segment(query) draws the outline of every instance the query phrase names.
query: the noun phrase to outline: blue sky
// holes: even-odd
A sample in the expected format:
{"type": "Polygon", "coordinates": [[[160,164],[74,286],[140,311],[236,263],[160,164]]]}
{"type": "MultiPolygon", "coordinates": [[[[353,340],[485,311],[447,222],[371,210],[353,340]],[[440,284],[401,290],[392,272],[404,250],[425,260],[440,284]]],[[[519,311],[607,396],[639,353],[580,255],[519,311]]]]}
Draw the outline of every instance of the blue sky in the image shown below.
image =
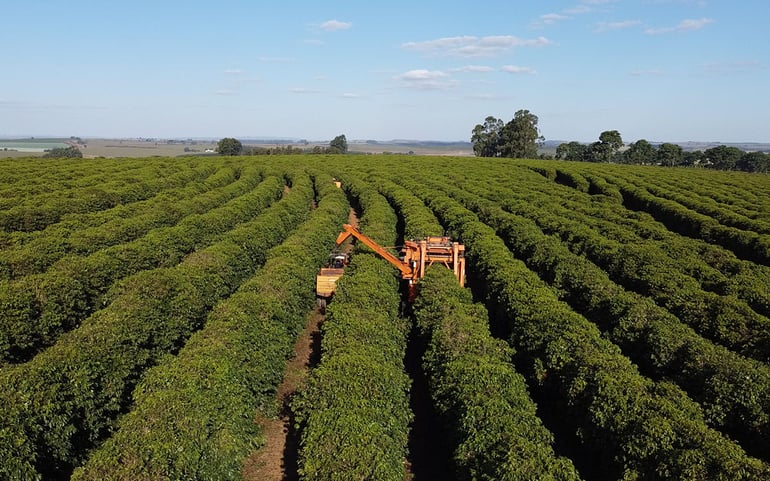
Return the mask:
{"type": "Polygon", "coordinates": [[[605,130],[619,130],[624,140],[677,141],[770,142],[770,28],[766,27],[770,6],[766,0],[692,0],[400,1],[376,2],[354,1],[133,1],[129,2],[4,0],[0,36],[0,135],[50,135],[95,137],[276,137],[327,140],[344,133],[349,140],[376,139],[469,140],[472,127],[490,115],[509,121],[517,110],[526,109],[538,116],[541,133],[548,140],[594,141],[605,130]]]}

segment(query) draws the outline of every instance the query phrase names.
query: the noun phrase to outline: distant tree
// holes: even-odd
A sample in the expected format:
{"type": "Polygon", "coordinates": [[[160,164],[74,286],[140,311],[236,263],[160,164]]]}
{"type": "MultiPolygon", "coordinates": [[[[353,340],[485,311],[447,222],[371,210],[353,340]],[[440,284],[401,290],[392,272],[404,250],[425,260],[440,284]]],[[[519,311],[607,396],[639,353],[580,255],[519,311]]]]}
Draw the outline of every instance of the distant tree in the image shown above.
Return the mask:
{"type": "Polygon", "coordinates": [[[586,153],[588,148],[586,145],[576,141],[572,141],[568,143],[563,143],[558,146],[556,150],[556,159],[561,159],[571,161],[582,161],[586,160],[586,153]]]}
{"type": "Polygon", "coordinates": [[[336,136],[330,143],[329,146],[331,153],[335,153],[344,154],[348,152],[348,144],[344,134],[336,136]]]}
{"type": "Polygon", "coordinates": [[[83,156],[82,152],[78,148],[74,146],[70,146],[66,147],[59,147],[48,150],[42,157],[49,158],[82,158],[83,156]]]}
{"type": "Polygon", "coordinates": [[[235,156],[240,155],[243,150],[243,146],[241,142],[234,138],[222,138],[217,145],[217,151],[220,155],[224,155],[235,156]]]}
{"type": "Polygon", "coordinates": [[[678,145],[671,143],[662,143],[658,149],[657,160],[660,165],[665,166],[677,166],[682,164],[683,158],[683,149],[678,145]]]}
{"type": "Polygon", "coordinates": [[[683,152],[682,161],[682,165],[690,167],[697,166],[703,163],[704,159],[704,155],[703,151],[699,150],[689,151],[683,152]]]}
{"type": "Polygon", "coordinates": [[[599,141],[590,144],[587,151],[586,160],[594,162],[601,162],[608,163],[614,160],[620,148],[624,145],[620,133],[616,130],[605,131],[600,134],[599,141]]]}
{"type": "Polygon", "coordinates": [[[738,169],[748,172],[758,172],[765,173],[770,172],[770,155],[760,152],[754,151],[756,152],[747,152],[742,156],[737,165],[738,169]]]}
{"type": "Polygon", "coordinates": [[[641,139],[630,144],[623,156],[625,163],[641,165],[654,163],[656,160],[656,148],[645,139],[641,139]]]}
{"type": "Polygon", "coordinates": [[[501,144],[499,149],[501,157],[535,159],[537,156],[537,150],[539,146],[545,139],[540,134],[538,128],[538,117],[527,110],[522,109],[516,112],[513,119],[504,126],[501,132],[500,138],[501,144]]]}
{"type": "Polygon", "coordinates": [[[499,148],[501,131],[504,126],[503,121],[495,118],[494,116],[489,116],[485,119],[484,124],[477,124],[472,131],[471,141],[473,146],[474,154],[478,157],[496,157],[500,155],[499,148]]]}
{"type": "Polygon", "coordinates": [[[704,157],[708,167],[720,170],[734,170],[745,153],[736,147],[721,145],[704,150],[704,157]]]}

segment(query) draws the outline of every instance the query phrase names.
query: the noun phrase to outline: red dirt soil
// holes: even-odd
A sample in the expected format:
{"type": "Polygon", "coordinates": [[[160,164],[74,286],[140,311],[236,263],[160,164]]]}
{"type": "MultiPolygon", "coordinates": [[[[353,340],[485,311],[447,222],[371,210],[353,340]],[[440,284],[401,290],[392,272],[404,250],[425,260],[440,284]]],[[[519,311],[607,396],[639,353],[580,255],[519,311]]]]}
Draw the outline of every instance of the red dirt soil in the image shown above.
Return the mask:
{"type": "Polygon", "coordinates": [[[301,334],[295,345],[293,358],[286,365],[283,380],[278,389],[277,400],[280,410],[279,418],[258,417],[257,421],[262,427],[266,444],[252,453],[244,462],[242,473],[244,481],[288,481],[297,479],[296,466],[296,446],[287,446],[287,439],[291,431],[291,421],[290,402],[292,397],[303,384],[307,378],[317,340],[320,334],[320,325],[324,316],[315,308],[308,316],[305,330],[301,334]]]}
{"type": "MultiPolygon", "coordinates": [[[[276,395],[276,399],[280,414],[278,418],[260,416],[255,420],[262,428],[265,444],[253,452],[243,461],[242,475],[244,481],[297,481],[297,440],[292,438],[293,433],[290,403],[293,396],[305,383],[310,371],[311,366],[317,363],[320,350],[320,326],[325,318],[316,307],[308,316],[305,328],[296,341],[293,355],[285,367],[283,378],[276,395]]],[[[358,227],[358,215],[351,207],[347,222],[358,227]]],[[[343,247],[343,251],[349,252],[353,246],[348,243],[343,247]]]]}

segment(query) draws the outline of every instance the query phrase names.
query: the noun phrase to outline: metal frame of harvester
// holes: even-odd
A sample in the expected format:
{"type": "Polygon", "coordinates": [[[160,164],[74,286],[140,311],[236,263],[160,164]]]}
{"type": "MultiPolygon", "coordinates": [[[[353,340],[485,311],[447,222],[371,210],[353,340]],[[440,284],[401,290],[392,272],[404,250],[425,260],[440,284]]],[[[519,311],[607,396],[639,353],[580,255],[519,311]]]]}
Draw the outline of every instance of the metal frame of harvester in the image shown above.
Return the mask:
{"type": "MultiPolygon", "coordinates": [[[[426,269],[433,264],[440,264],[452,270],[460,285],[464,287],[465,277],[465,246],[445,236],[429,236],[422,239],[406,240],[397,256],[378,244],[355,227],[349,224],[344,224],[343,229],[337,237],[335,252],[343,242],[352,237],[363,243],[399,270],[407,288],[407,298],[410,303],[416,294],[416,284],[425,274],[426,269]]],[[[316,296],[318,305],[322,310],[334,294],[337,279],[343,275],[344,267],[347,263],[347,254],[333,253],[330,257],[330,265],[320,270],[316,278],[316,296]]]]}

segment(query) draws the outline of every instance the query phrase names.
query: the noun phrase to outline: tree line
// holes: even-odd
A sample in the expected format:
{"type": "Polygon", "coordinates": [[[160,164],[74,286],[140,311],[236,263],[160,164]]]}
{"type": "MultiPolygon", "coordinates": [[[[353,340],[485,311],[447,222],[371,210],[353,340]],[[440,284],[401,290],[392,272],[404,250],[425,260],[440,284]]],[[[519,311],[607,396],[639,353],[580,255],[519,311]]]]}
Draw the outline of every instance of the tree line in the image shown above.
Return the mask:
{"type": "Polygon", "coordinates": [[[623,164],[696,167],[704,167],[719,170],[735,170],[766,173],[770,171],[770,155],[759,151],[747,152],[733,146],[720,145],[703,150],[685,151],[681,146],[671,143],[662,143],[657,146],[644,139],[624,145],[617,130],[601,132],[600,141],[589,144],[584,144],[574,141],[560,144],[556,151],[555,159],[592,162],[609,162],[623,164]]]}
{"type": "Polygon", "coordinates": [[[299,154],[309,153],[314,154],[346,154],[348,151],[348,143],[344,134],[337,136],[329,142],[329,147],[315,146],[309,149],[305,149],[291,145],[271,147],[251,147],[245,146],[237,139],[228,137],[222,139],[218,142],[216,151],[221,155],[233,156],[242,155],[276,155],[299,154]]]}
{"type": "Polygon", "coordinates": [[[545,140],[538,128],[538,117],[528,110],[519,110],[508,123],[489,115],[484,121],[473,128],[471,138],[474,154],[479,157],[540,158],[547,159],[551,158],[574,161],[646,165],[704,167],[719,170],[737,170],[751,172],[770,172],[770,154],[756,151],[748,152],[733,146],[720,145],[703,150],[686,151],[679,145],[672,143],[653,144],[644,139],[625,145],[619,130],[609,130],[601,133],[598,140],[588,144],[575,141],[558,144],[554,158],[547,154],[538,154],[538,149],[545,140]]]}

